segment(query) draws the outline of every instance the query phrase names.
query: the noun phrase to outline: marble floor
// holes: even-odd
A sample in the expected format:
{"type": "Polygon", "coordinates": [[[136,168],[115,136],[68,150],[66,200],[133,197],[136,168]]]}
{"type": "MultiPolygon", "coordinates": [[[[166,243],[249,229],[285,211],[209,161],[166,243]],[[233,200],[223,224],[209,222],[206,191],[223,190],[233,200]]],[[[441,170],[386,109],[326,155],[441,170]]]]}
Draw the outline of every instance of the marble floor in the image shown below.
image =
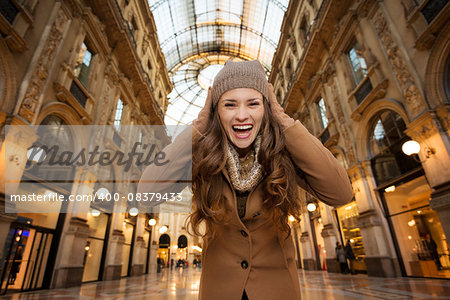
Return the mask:
{"type": "MultiPolygon", "coordinates": [[[[450,280],[445,280],[410,278],[378,278],[361,275],[352,275],[330,274],[324,271],[305,271],[299,270],[300,281],[303,300],[318,300],[325,299],[329,300],[354,299],[450,299],[450,280]]],[[[200,273],[199,269],[166,270],[158,274],[152,274],[112,281],[104,281],[84,284],[80,287],[63,289],[56,289],[10,294],[0,297],[2,299],[143,299],[166,300],[192,300],[197,299],[199,286],[200,273]]]]}

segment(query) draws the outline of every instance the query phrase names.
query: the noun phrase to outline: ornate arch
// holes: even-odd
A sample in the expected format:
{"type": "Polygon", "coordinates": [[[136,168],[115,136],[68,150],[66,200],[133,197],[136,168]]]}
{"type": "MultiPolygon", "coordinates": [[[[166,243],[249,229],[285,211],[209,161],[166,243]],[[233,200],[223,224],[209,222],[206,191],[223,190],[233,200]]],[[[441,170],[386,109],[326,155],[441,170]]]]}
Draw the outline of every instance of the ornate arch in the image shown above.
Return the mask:
{"type": "Polygon", "coordinates": [[[356,133],[356,154],[359,161],[364,161],[369,159],[369,151],[367,142],[369,137],[369,132],[372,124],[371,123],[374,116],[379,112],[385,110],[391,110],[395,112],[400,115],[406,124],[410,124],[410,121],[404,107],[399,101],[392,99],[379,99],[381,100],[374,101],[364,112],[358,126],[356,133]]]}
{"type": "Polygon", "coordinates": [[[56,115],[65,121],[69,125],[83,125],[76,111],[66,104],[61,102],[52,102],[43,106],[36,120],[36,124],[40,124],[48,115],[56,115]]]}
{"type": "Polygon", "coordinates": [[[429,56],[429,60],[427,64],[425,75],[425,92],[427,98],[433,109],[441,104],[450,101],[445,90],[444,82],[445,70],[449,63],[450,57],[450,39],[448,38],[450,35],[450,27],[448,24],[436,40],[429,56]]]}
{"type": "Polygon", "coordinates": [[[14,110],[15,106],[17,86],[16,73],[16,68],[9,50],[2,39],[0,42],[0,110],[8,114],[12,114],[14,110]]]}

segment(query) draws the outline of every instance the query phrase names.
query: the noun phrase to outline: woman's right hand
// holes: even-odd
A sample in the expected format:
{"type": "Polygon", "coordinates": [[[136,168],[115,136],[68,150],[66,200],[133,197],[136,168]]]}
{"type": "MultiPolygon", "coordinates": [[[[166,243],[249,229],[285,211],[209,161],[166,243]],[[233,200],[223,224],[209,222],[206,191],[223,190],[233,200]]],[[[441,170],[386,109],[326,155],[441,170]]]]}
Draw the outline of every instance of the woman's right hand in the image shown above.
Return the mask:
{"type": "Polygon", "coordinates": [[[210,122],[211,111],[212,103],[212,98],[211,87],[209,87],[207,96],[204,107],[203,108],[199,113],[197,119],[192,122],[193,126],[200,134],[204,135],[207,129],[210,122]]]}

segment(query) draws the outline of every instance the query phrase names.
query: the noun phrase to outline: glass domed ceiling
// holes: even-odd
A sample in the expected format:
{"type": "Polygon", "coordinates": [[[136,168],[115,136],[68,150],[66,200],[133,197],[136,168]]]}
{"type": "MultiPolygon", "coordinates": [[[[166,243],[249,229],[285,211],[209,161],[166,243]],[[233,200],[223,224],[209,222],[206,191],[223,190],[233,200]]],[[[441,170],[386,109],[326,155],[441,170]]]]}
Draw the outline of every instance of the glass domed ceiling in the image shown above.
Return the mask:
{"type": "Polygon", "coordinates": [[[271,69],[271,64],[280,36],[280,29],[289,0],[191,0],[187,1],[179,0],[147,0],[156,24],[159,41],[174,88],[169,95],[169,103],[165,117],[166,125],[182,125],[191,123],[197,116],[204,104],[207,93],[207,88],[211,85],[215,76],[227,59],[236,61],[257,59],[262,63],[268,75],[271,69]]]}

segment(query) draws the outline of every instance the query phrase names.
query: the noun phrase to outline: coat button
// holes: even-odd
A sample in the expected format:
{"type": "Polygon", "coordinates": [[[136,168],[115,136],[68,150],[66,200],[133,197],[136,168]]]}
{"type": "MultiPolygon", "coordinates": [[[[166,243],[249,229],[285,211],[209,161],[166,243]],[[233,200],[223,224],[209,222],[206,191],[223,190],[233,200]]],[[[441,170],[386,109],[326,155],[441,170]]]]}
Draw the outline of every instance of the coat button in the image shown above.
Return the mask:
{"type": "Polygon", "coordinates": [[[245,237],[249,236],[248,235],[245,230],[242,230],[240,231],[242,236],[245,237]]]}
{"type": "Polygon", "coordinates": [[[248,267],[248,262],[245,260],[244,259],[241,263],[241,267],[244,269],[247,269],[248,267]]]}

